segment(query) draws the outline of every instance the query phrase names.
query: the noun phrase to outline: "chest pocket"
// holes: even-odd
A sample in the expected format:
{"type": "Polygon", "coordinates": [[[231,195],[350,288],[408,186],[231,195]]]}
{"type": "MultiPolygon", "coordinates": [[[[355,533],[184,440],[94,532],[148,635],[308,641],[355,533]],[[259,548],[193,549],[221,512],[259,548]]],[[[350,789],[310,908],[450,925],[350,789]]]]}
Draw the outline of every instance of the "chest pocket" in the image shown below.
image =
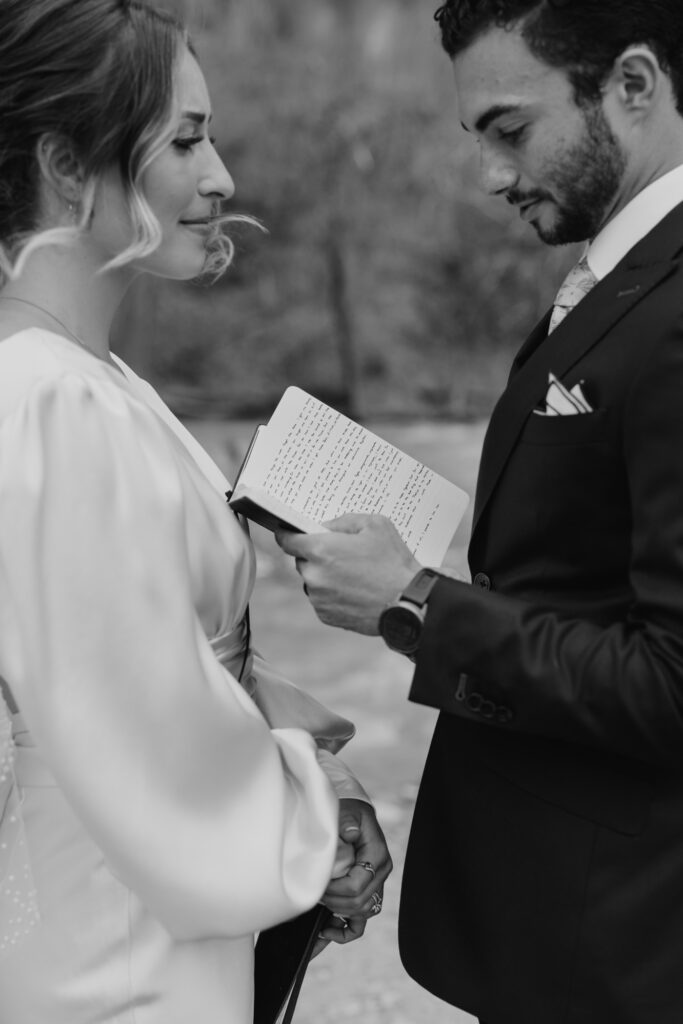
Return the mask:
{"type": "Polygon", "coordinates": [[[545,416],[531,413],[520,436],[520,443],[534,445],[584,445],[605,443],[609,438],[610,434],[609,418],[606,409],[598,409],[590,413],[560,416],[545,416]]]}

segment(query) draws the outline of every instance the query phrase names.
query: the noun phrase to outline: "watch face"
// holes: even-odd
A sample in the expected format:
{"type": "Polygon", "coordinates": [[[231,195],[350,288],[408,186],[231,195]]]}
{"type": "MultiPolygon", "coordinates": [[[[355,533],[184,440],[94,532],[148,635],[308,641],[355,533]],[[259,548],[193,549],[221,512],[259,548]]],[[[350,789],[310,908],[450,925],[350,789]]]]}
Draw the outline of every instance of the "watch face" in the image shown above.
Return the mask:
{"type": "Polygon", "coordinates": [[[422,631],[422,619],[417,611],[403,606],[393,605],[385,610],[380,617],[379,626],[380,632],[387,645],[394,650],[404,653],[412,653],[416,651],[422,631]]]}

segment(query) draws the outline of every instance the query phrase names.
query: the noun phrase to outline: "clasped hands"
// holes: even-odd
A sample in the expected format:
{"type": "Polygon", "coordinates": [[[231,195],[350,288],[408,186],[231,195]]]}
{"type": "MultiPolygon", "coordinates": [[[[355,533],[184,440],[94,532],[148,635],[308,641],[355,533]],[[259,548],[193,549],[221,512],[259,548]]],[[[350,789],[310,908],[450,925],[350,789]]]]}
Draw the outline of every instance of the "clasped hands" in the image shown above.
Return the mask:
{"type": "Polygon", "coordinates": [[[362,937],[368,919],[378,913],[381,908],[384,884],[393,867],[386,841],[371,805],[363,800],[343,798],[339,801],[339,832],[340,842],[333,876],[321,900],[331,913],[320,934],[312,954],[316,956],[331,942],[346,943],[362,937]]]}
{"type": "Polygon", "coordinates": [[[281,530],[276,533],[276,539],[282,550],[294,557],[308,596],[318,616],[324,623],[368,635],[377,635],[380,613],[408,584],[421,567],[405,544],[389,519],[380,515],[348,514],[325,524],[329,532],[313,534],[303,534],[281,530]]]}

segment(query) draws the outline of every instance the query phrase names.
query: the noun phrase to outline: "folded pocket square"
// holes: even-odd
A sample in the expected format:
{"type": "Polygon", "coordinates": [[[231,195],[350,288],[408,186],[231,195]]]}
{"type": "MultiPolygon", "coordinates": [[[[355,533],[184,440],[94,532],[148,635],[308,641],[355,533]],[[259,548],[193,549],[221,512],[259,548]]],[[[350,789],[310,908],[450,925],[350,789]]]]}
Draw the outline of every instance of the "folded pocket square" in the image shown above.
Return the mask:
{"type": "Polygon", "coordinates": [[[549,375],[549,384],[544,408],[534,409],[534,414],[544,416],[553,416],[576,415],[594,412],[582,389],[583,380],[568,390],[551,371],[549,375]]]}

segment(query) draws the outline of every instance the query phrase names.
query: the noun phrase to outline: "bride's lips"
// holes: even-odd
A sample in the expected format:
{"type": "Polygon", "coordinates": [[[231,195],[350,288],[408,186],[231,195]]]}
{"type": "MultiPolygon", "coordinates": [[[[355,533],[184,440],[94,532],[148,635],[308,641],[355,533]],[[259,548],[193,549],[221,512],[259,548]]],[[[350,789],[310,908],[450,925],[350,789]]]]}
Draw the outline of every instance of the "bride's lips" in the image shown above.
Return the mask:
{"type": "Polygon", "coordinates": [[[222,216],[221,213],[213,212],[200,216],[181,218],[180,223],[185,226],[198,226],[209,227],[221,220],[222,216]]]}
{"type": "Polygon", "coordinates": [[[214,218],[209,217],[204,218],[181,220],[179,223],[188,230],[200,235],[205,236],[211,229],[214,222],[214,218]]]}

